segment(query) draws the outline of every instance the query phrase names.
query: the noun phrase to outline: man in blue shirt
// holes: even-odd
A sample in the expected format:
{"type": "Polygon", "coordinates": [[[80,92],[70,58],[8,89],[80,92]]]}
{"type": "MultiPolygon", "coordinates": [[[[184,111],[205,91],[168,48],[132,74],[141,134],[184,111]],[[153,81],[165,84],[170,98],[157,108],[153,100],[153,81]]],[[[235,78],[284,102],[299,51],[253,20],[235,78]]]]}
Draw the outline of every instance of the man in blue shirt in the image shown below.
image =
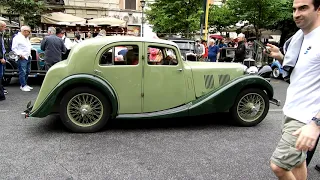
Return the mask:
{"type": "Polygon", "coordinates": [[[218,58],[219,54],[219,48],[216,44],[215,46],[215,40],[211,39],[209,42],[208,51],[208,58],[210,62],[216,62],[218,58]]]}

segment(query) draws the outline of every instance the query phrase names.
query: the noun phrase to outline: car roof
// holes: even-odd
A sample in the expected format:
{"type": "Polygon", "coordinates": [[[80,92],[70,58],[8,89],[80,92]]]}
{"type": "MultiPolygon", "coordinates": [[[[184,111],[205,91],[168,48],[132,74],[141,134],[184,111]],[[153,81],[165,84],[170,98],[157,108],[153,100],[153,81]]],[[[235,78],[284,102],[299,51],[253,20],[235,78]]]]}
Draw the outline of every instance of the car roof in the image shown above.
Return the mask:
{"type": "Polygon", "coordinates": [[[140,42],[157,43],[168,44],[177,47],[177,46],[174,42],[166,40],[160,39],[148,38],[144,37],[126,36],[105,36],[103,37],[93,38],[87,39],[81,42],[80,44],[84,45],[82,46],[89,45],[93,45],[91,44],[100,45],[105,45],[111,43],[125,41],[133,42],[134,41],[140,42]]]}

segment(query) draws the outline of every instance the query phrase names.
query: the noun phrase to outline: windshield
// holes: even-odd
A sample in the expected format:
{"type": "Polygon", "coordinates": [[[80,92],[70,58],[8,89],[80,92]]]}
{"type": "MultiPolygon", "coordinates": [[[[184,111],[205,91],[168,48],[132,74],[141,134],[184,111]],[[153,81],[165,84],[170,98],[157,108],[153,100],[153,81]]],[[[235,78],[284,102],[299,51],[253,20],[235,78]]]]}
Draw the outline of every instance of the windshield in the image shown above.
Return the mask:
{"type": "Polygon", "coordinates": [[[189,50],[194,51],[195,47],[195,43],[193,42],[174,42],[178,45],[179,49],[184,50],[189,50]]]}

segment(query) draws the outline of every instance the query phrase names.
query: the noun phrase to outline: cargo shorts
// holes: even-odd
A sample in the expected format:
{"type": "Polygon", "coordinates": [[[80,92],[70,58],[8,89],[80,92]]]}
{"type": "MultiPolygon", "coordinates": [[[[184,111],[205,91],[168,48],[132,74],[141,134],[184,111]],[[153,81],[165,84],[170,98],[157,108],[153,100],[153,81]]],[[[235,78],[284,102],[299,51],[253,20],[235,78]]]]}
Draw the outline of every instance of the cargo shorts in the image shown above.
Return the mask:
{"type": "Polygon", "coordinates": [[[293,169],[296,166],[302,163],[306,160],[307,155],[307,151],[305,151],[297,150],[295,146],[298,137],[291,134],[293,133],[300,128],[306,124],[292,118],[288,117],[285,116],[284,121],[281,138],[275,150],[272,155],[271,159],[270,159],[272,163],[273,163],[279,167],[289,171],[293,169]]]}

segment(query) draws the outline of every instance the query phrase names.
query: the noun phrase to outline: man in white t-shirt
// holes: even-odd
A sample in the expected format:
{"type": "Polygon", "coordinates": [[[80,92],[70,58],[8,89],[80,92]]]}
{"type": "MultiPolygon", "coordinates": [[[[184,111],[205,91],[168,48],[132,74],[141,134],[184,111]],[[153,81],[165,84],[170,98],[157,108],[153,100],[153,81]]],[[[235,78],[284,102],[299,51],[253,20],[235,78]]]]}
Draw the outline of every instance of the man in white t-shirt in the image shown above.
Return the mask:
{"type": "MultiPolygon", "coordinates": [[[[303,180],[307,179],[306,152],[315,148],[315,145],[320,133],[320,50],[320,45],[319,41],[320,37],[320,0],[294,0],[293,5],[293,17],[297,26],[303,31],[304,37],[300,51],[299,57],[297,63],[290,76],[290,84],[287,90],[287,95],[285,104],[283,110],[285,117],[284,125],[282,131],[282,136],[271,158],[270,167],[279,179],[294,180],[299,179],[303,180]]],[[[282,63],[284,57],[277,47],[272,45],[268,44],[271,52],[269,56],[277,59],[282,63]]]]}

